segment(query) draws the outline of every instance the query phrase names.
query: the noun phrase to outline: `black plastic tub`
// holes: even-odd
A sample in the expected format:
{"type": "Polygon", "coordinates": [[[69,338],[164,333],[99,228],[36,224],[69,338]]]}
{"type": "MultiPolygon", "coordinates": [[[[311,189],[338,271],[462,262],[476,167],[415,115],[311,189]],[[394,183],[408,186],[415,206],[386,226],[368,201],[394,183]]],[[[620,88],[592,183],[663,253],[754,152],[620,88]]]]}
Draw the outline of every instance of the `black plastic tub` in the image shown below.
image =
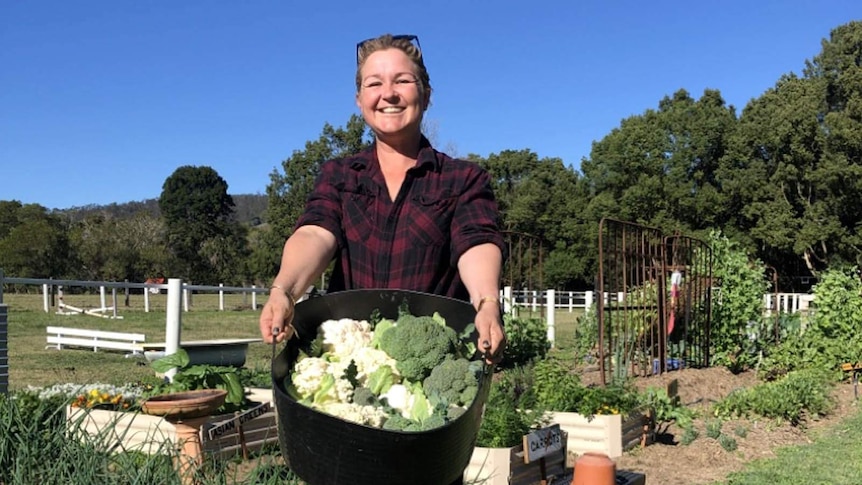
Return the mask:
{"type": "Polygon", "coordinates": [[[491,375],[487,372],[482,380],[476,400],[462,416],[442,427],[429,431],[412,433],[383,430],[350,422],[317,411],[298,403],[285,392],[285,384],[302,345],[316,334],[317,327],[325,320],[343,318],[367,319],[377,310],[382,317],[395,319],[403,303],[413,315],[431,315],[438,311],[448,325],[460,333],[474,320],[475,311],[471,305],[459,300],[422,293],[397,290],[352,290],[324,295],[301,302],[297,306],[293,323],[301,339],[291,339],[272,363],[273,390],[277,409],[279,444],[286,463],[294,473],[310,485],[448,485],[459,479],[470,460],[490,387],[491,375]]]}

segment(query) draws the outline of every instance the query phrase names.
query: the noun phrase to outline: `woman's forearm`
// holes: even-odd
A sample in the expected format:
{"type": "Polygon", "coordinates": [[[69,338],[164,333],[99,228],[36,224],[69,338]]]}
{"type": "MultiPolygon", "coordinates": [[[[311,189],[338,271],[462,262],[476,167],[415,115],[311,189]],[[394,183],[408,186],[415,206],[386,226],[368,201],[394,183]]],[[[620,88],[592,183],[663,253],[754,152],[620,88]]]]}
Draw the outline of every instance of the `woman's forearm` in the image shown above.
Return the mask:
{"type": "Polygon", "coordinates": [[[329,231],[318,226],[307,225],[297,229],[286,241],[283,250],[279,272],[273,281],[273,285],[277,285],[290,292],[294,297],[298,298],[304,294],[311,284],[319,279],[334,255],[336,248],[336,239],[329,231]]]}
{"type": "Polygon", "coordinates": [[[468,291],[473,305],[478,305],[482,298],[499,298],[499,285],[502,268],[502,255],[499,247],[494,244],[487,243],[475,246],[466,251],[460,258],[458,262],[458,268],[461,279],[468,291]]]}

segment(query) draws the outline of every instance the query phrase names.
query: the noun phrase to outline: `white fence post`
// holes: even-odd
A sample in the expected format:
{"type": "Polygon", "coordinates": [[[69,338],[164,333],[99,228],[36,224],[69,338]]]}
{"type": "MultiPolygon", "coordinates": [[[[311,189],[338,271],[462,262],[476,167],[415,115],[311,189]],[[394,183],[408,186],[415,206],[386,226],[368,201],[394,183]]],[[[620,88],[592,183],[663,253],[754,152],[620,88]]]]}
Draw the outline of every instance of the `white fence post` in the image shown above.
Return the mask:
{"type": "Polygon", "coordinates": [[[184,311],[188,312],[189,310],[189,296],[190,290],[186,289],[188,288],[183,287],[182,292],[183,303],[183,307],[184,311]]]}
{"type": "Polygon", "coordinates": [[[586,292],[585,293],[585,310],[589,310],[593,304],[594,292],[592,291],[588,291],[586,292]]]}
{"type": "Polygon", "coordinates": [[[547,337],[551,345],[551,349],[555,347],[555,319],[556,301],[555,290],[549,289],[546,293],[547,337]]]}
{"type": "Polygon", "coordinates": [[[150,292],[148,288],[144,288],[143,292],[144,304],[144,310],[146,314],[150,311],[149,298],[149,294],[150,292]]]}
{"type": "Polygon", "coordinates": [[[223,283],[219,283],[219,287],[220,289],[218,293],[219,295],[219,309],[220,311],[224,311],[224,293],[223,289],[224,285],[223,283]]]}
{"type": "Polygon", "coordinates": [[[43,302],[43,308],[45,313],[50,313],[50,290],[48,284],[42,284],[43,302]]]}
{"type": "Polygon", "coordinates": [[[100,286],[100,307],[101,309],[105,309],[107,307],[106,302],[106,293],[105,286],[100,286]]]}
{"type": "Polygon", "coordinates": [[[514,306],[512,300],[512,286],[505,286],[503,290],[503,294],[504,312],[506,314],[513,314],[514,306]]]}
{"type": "Polygon", "coordinates": [[[251,306],[252,306],[252,310],[257,310],[257,305],[256,298],[257,292],[255,291],[256,289],[256,285],[252,285],[252,289],[251,296],[252,301],[251,306]]]}
{"type": "Polygon", "coordinates": [[[117,307],[118,303],[117,302],[117,291],[116,287],[112,287],[112,314],[114,318],[117,318],[118,314],[116,313],[118,312],[117,307]]]}
{"type": "MultiPolygon", "coordinates": [[[[168,287],[166,317],[166,338],[165,355],[170,355],[177,352],[180,346],[181,330],[181,297],[184,290],[181,279],[171,278],[168,281],[168,287]]],[[[172,382],[178,369],[174,368],[165,373],[166,377],[172,382]]]]}

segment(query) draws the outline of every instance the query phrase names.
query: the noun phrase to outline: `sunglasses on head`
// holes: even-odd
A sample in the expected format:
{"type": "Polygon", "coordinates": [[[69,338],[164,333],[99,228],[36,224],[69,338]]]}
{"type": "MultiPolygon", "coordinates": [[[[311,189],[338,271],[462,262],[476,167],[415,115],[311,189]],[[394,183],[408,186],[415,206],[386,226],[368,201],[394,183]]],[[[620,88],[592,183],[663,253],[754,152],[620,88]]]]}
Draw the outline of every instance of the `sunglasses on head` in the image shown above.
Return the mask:
{"type": "MultiPolygon", "coordinates": [[[[393,40],[398,40],[405,39],[415,44],[421,55],[421,47],[418,36],[414,35],[404,34],[400,34],[398,35],[392,35],[393,40]]],[[[356,50],[356,56],[357,64],[361,63],[360,62],[360,58],[362,47],[367,43],[378,38],[379,37],[369,38],[357,43],[356,50]]]]}

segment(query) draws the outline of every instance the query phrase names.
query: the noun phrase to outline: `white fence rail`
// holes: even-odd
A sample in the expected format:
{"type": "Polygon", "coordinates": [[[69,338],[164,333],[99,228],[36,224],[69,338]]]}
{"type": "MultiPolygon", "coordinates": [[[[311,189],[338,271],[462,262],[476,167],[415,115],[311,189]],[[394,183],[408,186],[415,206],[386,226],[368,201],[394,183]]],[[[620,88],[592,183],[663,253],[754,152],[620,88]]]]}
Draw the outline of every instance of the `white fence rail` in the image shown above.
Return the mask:
{"type": "MultiPolygon", "coordinates": [[[[73,287],[99,288],[100,310],[111,311],[116,319],[118,290],[123,291],[127,296],[130,289],[143,290],[139,296],[144,298],[144,311],[150,312],[151,290],[167,292],[168,284],[41,279],[5,277],[0,270],[0,304],[3,303],[4,285],[31,285],[40,286],[43,299],[43,310],[50,313],[51,305],[51,295],[54,288],[73,287]],[[108,302],[108,289],[110,289],[110,306],[108,302]]],[[[546,308],[549,301],[553,301],[553,307],[558,311],[568,311],[583,310],[591,307],[596,300],[595,291],[574,291],[513,289],[507,286],[500,295],[507,309],[514,307],[526,308],[536,311],[546,308]]],[[[246,287],[191,285],[183,283],[182,288],[182,309],[189,312],[191,293],[217,293],[219,297],[219,310],[225,311],[224,299],[226,294],[242,294],[250,299],[251,310],[258,310],[257,294],[268,293],[268,289],[254,286],[246,287]]],[[[815,297],[811,294],[793,293],[763,294],[764,313],[768,316],[776,311],[780,313],[794,313],[808,311],[815,297]]],[[[616,299],[621,302],[624,294],[617,294],[616,299]]],[[[605,293],[605,301],[610,297],[605,293]]]]}
{"type": "MultiPolygon", "coordinates": [[[[148,313],[151,309],[151,290],[157,290],[156,293],[167,292],[168,284],[69,280],[22,278],[6,277],[0,270],[0,304],[3,303],[4,285],[31,285],[40,287],[43,309],[47,314],[52,310],[51,296],[56,288],[58,299],[62,302],[62,289],[66,287],[99,288],[100,308],[95,310],[80,311],[91,314],[98,312],[108,318],[122,318],[117,315],[118,303],[118,289],[125,293],[124,297],[128,297],[129,290],[136,289],[142,290],[142,295],[135,295],[144,298],[144,311],[148,313]],[[111,305],[108,304],[108,289],[110,290],[111,305]]],[[[245,297],[249,297],[252,310],[258,310],[257,293],[268,293],[268,289],[254,286],[248,287],[214,286],[183,284],[182,286],[182,309],[187,312],[190,310],[192,293],[217,293],[219,297],[219,311],[225,311],[225,294],[241,294],[245,297]]]]}
{"type": "MultiPolygon", "coordinates": [[[[500,295],[511,304],[517,307],[528,308],[535,311],[545,307],[548,301],[554,300],[554,306],[557,311],[565,311],[572,312],[576,309],[586,309],[591,307],[595,301],[595,291],[562,291],[554,290],[540,291],[521,289],[523,290],[511,290],[507,297],[506,290],[500,295]],[[548,291],[553,291],[553,296],[549,296],[548,291]]],[[[774,312],[783,313],[794,313],[809,311],[815,295],[804,293],[770,293],[763,295],[763,305],[764,313],[767,317],[774,312]]],[[[623,301],[625,295],[619,292],[616,296],[617,301],[623,301]]],[[[605,301],[608,301],[609,294],[604,294],[605,301]]],[[[714,295],[718,296],[718,292],[714,290],[714,295]]]]}

